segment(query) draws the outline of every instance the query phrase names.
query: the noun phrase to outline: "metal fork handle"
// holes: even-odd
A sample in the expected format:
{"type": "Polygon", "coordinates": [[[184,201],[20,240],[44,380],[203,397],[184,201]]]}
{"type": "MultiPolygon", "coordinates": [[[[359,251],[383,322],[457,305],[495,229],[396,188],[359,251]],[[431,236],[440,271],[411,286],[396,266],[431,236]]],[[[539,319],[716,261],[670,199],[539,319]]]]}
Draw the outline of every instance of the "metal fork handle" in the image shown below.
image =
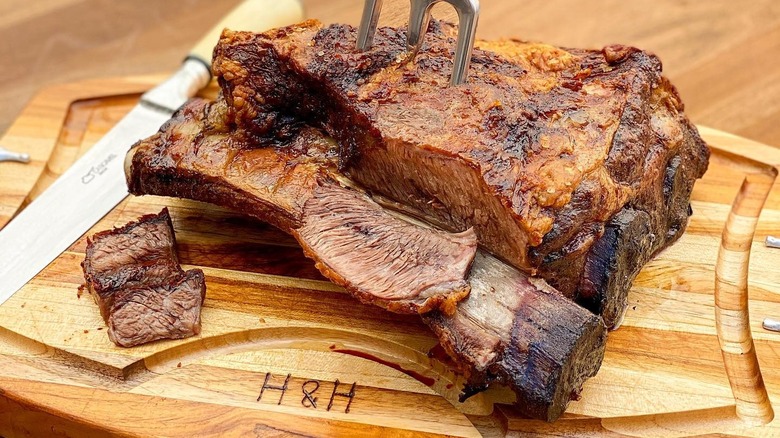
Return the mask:
{"type": "MultiPolygon", "coordinates": [[[[459,85],[466,82],[471,60],[479,14],[479,0],[410,0],[411,9],[407,37],[407,49],[415,56],[421,47],[430,19],[431,9],[435,4],[443,1],[452,5],[458,14],[459,26],[452,72],[450,80],[450,85],[459,85]]],[[[364,51],[371,47],[378,22],[383,0],[365,0],[364,8],[360,26],[358,31],[357,46],[358,50],[364,51]]]]}

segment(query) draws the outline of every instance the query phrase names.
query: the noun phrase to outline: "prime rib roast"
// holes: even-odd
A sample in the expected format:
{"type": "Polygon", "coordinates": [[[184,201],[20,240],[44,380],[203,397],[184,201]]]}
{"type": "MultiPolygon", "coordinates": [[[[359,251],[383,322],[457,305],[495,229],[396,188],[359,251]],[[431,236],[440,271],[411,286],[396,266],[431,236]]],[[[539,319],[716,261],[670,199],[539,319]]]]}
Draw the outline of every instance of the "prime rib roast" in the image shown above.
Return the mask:
{"type": "Polygon", "coordinates": [[[108,335],[111,341],[120,346],[129,347],[161,339],[180,339],[199,334],[201,330],[201,307],[206,294],[204,273],[199,268],[184,272],[178,263],[174,233],[168,209],[163,209],[159,214],[147,215],[116,229],[99,232],[88,239],[85,261],[81,264],[85,275],[87,289],[94,298],[108,327],[108,335]]]}
{"type": "Polygon", "coordinates": [[[188,198],[228,207],[274,225],[294,236],[326,277],[342,285],[357,298],[391,309],[406,311],[412,303],[420,302],[421,285],[436,284],[438,291],[454,290],[457,297],[422,315],[469,381],[463,396],[483,390],[494,380],[514,388],[522,409],[531,416],[551,420],[560,416],[570,398],[578,393],[585,379],[597,373],[604,353],[606,330],[600,318],[569,300],[541,280],[532,278],[481,250],[474,256],[473,234],[453,234],[410,223],[383,209],[338,172],[335,142],[318,130],[307,126],[286,126],[287,140],[259,143],[247,133],[229,126],[225,101],[220,99],[212,103],[197,99],[187,102],[156,135],[135,145],[126,157],[127,184],[134,195],[150,194],[188,198]],[[464,276],[471,291],[466,297],[460,293],[464,276]],[[464,260],[473,261],[470,272],[460,267],[464,260]]]}
{"type": "Polygon", "coordinates": [[[407,59],[405,29],[379,28],[369,51],[361,52],[355,49],[356,29],[347,25],[323,26],[314,20],[260,34],[226,31],[214,51],[213,68],[232,113],[232,123],[260,138],[276,136],[292,118],[320,127],[338,141],[339,166],[345,174],[374,194],[394,200],[411,214],[453,231],[475,230],[481,246],[524,272],[542,277],[567,296],[602,316],[609,328],[617,325],[627,306],[627,291],[641,267],[654,255],[681,236],[690,213],[689,199],[694,181],[705,172],[710,152],[683,113],[683,106],[674,87],[661,74],[661,63],[655,56],[631,47],[610,46],[600,50],[567,49],[512,40],[476,42],[467,85],[449,87],[455,28],[445,22],[432,21],[423,47],[412,62],[407,59]]]}
{"type": "Polygon", "coordinates": [[[322,273],[358,298],[396,312],[420,313],[467,380],[464,398],[498,381],[514,389],[520,409],[531,417],[554,421],[602,363],[607,328],[616,327],[626,308],[628,289],[643,264],[682,235],[690,213],[689,198],[695,180],[705,172],[710,152],[686,117],[676,89],[662,76],[659,59],[635,48],[613,45],[600,50],[567,49],[512,40],[476,43],[468,84],[449,87],[454,31],[452,24],[432,21],[423,47],[412,61],[406,52],[405,29],[379,28],[370,51],[356,51],[354,27],[308,21],[260,34],[225,30],[214,52],[213,69],[223,93],[215,102],[191,100],[154,136],[135,145],[126,158],[126,172],[131,193],[181,197],[216,203],[266,221],[294,235],[322,273]]]}

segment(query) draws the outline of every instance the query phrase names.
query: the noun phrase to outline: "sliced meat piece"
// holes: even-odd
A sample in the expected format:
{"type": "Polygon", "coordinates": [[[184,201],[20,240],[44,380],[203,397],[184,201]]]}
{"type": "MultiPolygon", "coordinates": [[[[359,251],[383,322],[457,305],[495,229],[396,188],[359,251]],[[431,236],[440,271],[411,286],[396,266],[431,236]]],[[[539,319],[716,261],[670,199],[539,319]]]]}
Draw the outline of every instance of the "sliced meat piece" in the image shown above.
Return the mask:
{"type": "Polygon", "coordinates": [[[308,257],[316,261],[318,269],[334,282],[354,291],[361,301],[380,304],[385,300],[387,309],[398,313],[427,312],[436,308],[451,315],[456,304],[469,294],[469,284],[462,275],[468,270],[474,257],[476,238],[472,231],[455,234],[419,227],[394,217],[363,194],[354,190],[335,186],[317,186],[304,206],[305,218],[303,226],[293,231],[308,257]],[[470,247],[473,251],[461,251],[470,247]]]}
{"type": "Polygon", "coordinates": [[[246,142],[246,136],[229,134],[224,123],[225,101],[210,105],[199,99],[187,105],[158,135],[136,146],[127,158],[128,185],[133,194],[160,194],[193,198],[233,208],[270,223],[292,234],[315,261],[323,274],[346,289],[363,302],[372,303],[397,313],[422,313],[438,308],[446,310],[468,295],[469,287],[465,280],[476,250],[476,237],[471,229],[458,234],[414,227],[383,210],[364,194],[341,185],[332,174],[335,143],[314,128],[303,128],[286,142],[260,147],[246,142]],[[384,261],[367,270],[370,261],[384,261]],[[348,226],[340,222],[346,217],[352,221],[348,226]],[[369,231],[366,227],[369,221],[374,225],[369,231]]]}
{"type": "Polygon", "coordinates": [[[108,334],[111,341],[120,346],[130,347],[162,339],[180,339],[199,334],[201,330],[201,309],[206,293],[204,275],[201,270],[193,269],[179,275],[168,277],[164,282],[157,284],[148,283],[120,289],[116,292],[108,310],[108,334]]]}
{"type": "MultiPolygon", "coordinates": [[[[303,128],[295,135],[273,145],[250,148],[244,132],[231,130],[218,120],[225,115],[224,101],[209,105],[200,99],[188,102],[158,134],[135,145],[128,154],[125,168],[131,193],[184,197],[221,205],[276,225],[296,236],[324,274],[356,291],[357,281],[377,296],[377,285],[389,293],[400,284],[425,292],[450,287],[455,291],[462,290],[459,281],[442,281],[444,273],[471,262],[461,248],[474,237],[435,232],[421,225],[413,225],[379,209],[373,201],[356,190],[333,184],[335,180],[348,187],[352,184],[333,167],[332,142],[313,129],[303,128]],[[365,248],[370,250],[349,252],[350,248],[365,248]],[[278,170],[286,162],[286,173],[278,170]]],[[[588,377],[595,375],[603,357],[607,330],[600,318],[560,295],[542,280],[533,278],[479,250],[468,278],[473,293],[453,306],[451,300],[422,316],[470,382],[463,397],[483,389],[493,380],[509,385],[517,395],[519,407],[531,417],[549,420],[557,418],[588,377]]]]}
{"type": "Polygon", "coordinates": [[[102,317],[107,320],[115,292],[125,287],[130,287],[149,282],[153,284],[161,282],[170,277],[180,276],[183,272],[179,266],[175,246],[175,240],[168,210],[164,209],[160,214],[144,216],[117,229],[99,232],[88,239],[85,259],[82,265],[88,289],[96,299],[100,307],[102,317]]]}
{"type": "Polygon", "coordinates": [[[161,339],[179,339],[199,334],[201,306],[205,297],[205,280],[201,270],[195,269],[184,272],[179,265],[175,247],[175,238],[169,212],[165,207],[159,214],[142,216],[138,221],[130,222],[122,227],[97,233],[88,239],[85,259],[82,264],[87,288],[95,299],[108,326],[108,334],[111,341],[125,348],[161,339]]]}
{"type": "MultiPolygon", "coordinates": [[[[454,26],[433,20],[415,62],[403,62],[406,57],[406,30],[380,27],[368,52],[355,49],[356,29],[339,23],[325,27],[314,20],[260,34],[225,31],[215,51],[213,67],[231,111],[231,122],[258,137],[267,137],[292,118],[322,127],[339,142],[340,168],[352,179],[374,193],[406,205],[413,214],[456,232],[473,226],[482,245],[502,259],[531,274],[539,273],[564,293],[602,315],[611,327],[621,318],[633,276],[653,255],[680,237],[689,216],[689,200],[693,182],[706,170],[709,151],[685,115],[677,91],[661,74],[661,63],[655,56],[631,47],[610,46],[600,50],[569,49],[516,41],[477,41],[467,84],[448,87],[454,43],[454,26]],[[646,229],[653,237],[648,250],[631,257],[617,254],[604,261],[592,249],[613,217],[625,209],[645,212],[645,226],[627,229],[621,241],[644,240],[644,235],[627,235],[633,230],[646,229]],[[585,265],[602,266],[607,280],[594,283],[585,265]],[[667,167],[677,175],[669,181],[667,167]]],[[[615,252],[631,251],[629,247],[617,246],[615,252]]]]}

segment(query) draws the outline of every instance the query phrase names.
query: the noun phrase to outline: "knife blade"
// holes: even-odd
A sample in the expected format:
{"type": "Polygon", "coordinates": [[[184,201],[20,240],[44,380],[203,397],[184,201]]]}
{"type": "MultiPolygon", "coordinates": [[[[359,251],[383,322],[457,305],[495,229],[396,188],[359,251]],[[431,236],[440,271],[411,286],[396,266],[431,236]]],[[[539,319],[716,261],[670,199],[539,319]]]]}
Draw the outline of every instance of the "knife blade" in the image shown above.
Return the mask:
{"type": "Polygon", "coordinates": [[[178,71],[164,82],[142,95],[138,104],[99,141],[0,231],[0,305],[6,301],[56,258],[128,195],[123,169],[125,154],[134,143],[155,133],[177,108],[211,81],[210,65],[211,53],[223,28],[260,31],[301,21],[304,14],[299,0],[245,0],[226,16],[204,36],[187,57],[178,71]]]}

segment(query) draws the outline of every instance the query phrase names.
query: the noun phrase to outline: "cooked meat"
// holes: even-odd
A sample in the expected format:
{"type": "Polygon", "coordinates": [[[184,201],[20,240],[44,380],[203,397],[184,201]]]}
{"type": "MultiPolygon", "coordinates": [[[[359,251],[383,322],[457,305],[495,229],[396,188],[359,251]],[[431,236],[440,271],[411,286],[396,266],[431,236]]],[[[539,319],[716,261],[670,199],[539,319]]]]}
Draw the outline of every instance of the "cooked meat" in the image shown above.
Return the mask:
{"type": "Polygon", "coordinates": [[[470,277],[471,295],[459,305],[456,313],[451,316],[435,313],[423,317],[426,322],[438,336],[442,345],[451,357],[460,358],[470,364],[466,368],[469,384],[466,394],[485,389],[490,382],[495,381],[510,386],[518,397],[518,406],[529,417],[553,421],[562,414],[569,400],[578,393],[586,379],[596,374],[603,358],[606,334],[602,321],[559,293],[541,279],[529,277],[492,256],[480,251],[476,256],[470,277]]]}
{"type": "Polygon", "coordinates": [[[476,240],[473,233],[451,234],[419,227],[394,217],[360,192],[336,186],[316,186],[314,192],[304,205],[305,217],[304,225],[293,232],[308,256],[316,261],[318,269],[336,283],[355,291],[362,301],[382,303],[385,299],[389,310],[409,312],[415,310],[421,313],[440,307],[446,313],[452,313],[455,304],[468,294],[469,287],[464,277],[473,260],[476,248],[476,240]]]}
{"type": "Polygon", "coordinates": [[[476,250],[476,237],[471,229],[457,234],[412,226],[383,210],[364,194],[339,184],[327,170],[333,167],[334,143],[314,128],[304,128],[287,143],[259,147],[245,142],[246,136],[230,134],[224,123],[225,101],[210,106],[204,101],[195,101],[189,105],[155,137],[140,145],[128,157],[128,185],[133,194],[155,193],[192,198],[230,207],[270,223],[292,234],[315,261],[323,274],[346,289],[363,302],[375,304],[397,313],[423,313],[437,308],[448,309],[468,295],[469,287],[465,280],[476,250]],[[203,129],[209,134],[196,138],[203,129]]]}
{"type": "Polygon", "coordinates": [[[179,275],[167,277],[161,282],[144,282],[138,285],[117,290],[108,310],[107,326],[110,340],[120,346],[129,347],[163,339],[180,339],[199,334],[201,330],[201,307],[205,298],[205,281],[203,271],[194,268],[179,275]]]}
{"type": "Polygon", "coordinates": [[[627,290],[642,265],[681,235],[689,217],[689,199],[694,180],[705,172],[709,151],[683,112],[683,106],[674,87],[661,75],[661,63],[655,56],[631,47],[610,46],[600,50],[568,49],[516,41],[476,42],[468,84],[449,87],[454,26],[432,21],[424,45],[413,62],[405,62],[405,29],[379,28],[370,51],[358,52],[355,48],[356,31],[352,26],[335,24],[324,28],[315,20],[261,34],[225,31],[215,51],[214,69],[231,110],[231,123],[259,138],[273,137],[292,118],[322,127],[339,142],[339,166],[351,178],[372,192],[408,206],[408,212],[456,232],[473,226],[483,247],[527,273],[541,275],[559,290],[603,316],[609,326],[615,325],[625,311],[627,290]]]}
{"type": "Polygon", "coordinates": [[[201,306],[205,297],[205,283],[202,271],[195,269],[185,272],[179,266],[175,246],[175,238],[169,213],[166,207],[158,214],[144,216],[119,228],[100,232],[88,239],[85,259],[82,264],[88,289],[95,299],[108,326],[108,337],[117,345],[129,347],[161,339],[180,339],[200,333],[200,318],[201,306]]]}
{"type": "MultiPolygon", "coordinates": [[[[359,190],[347,188],[353,184],[333,167],[332,141],[312,128],[285,129],[287,140],[253,145],[245,133],[225,125],[225,105],[222,100],[210,105],[200,99],[187,103],[158,134],[133,146],[126,160],[127,183],[132,193],[184,197],[229,207],[280,227],[297,237],[324,275],[355,289],[355,278],[366,281],[359,287],[372,289],[374,296],[387,300],[387,296],[408,300],[408,285],[417,290],[446,294],[447,288],[459,292],[461,277],[448,276],[449,266],[466,264],[462,247],[474,248],[472,235],[451,235],[410,223],[384,211],[359,190]]],[[[560,295],[540,279],[531,279],[516,269],[479,250],[468,278],[472,293],[453,307],[454,299],[423,315],[424,320],[434,331],[449,354],[468,377],[469,387],[464,389],[464,397],[485,388],[492,380],[507,384],[516,392],[520,408],[533,417],[551,420],[557,418],[585,380],[596,373],[604,353],[606,330],[601,319],[560,295]]]]}

